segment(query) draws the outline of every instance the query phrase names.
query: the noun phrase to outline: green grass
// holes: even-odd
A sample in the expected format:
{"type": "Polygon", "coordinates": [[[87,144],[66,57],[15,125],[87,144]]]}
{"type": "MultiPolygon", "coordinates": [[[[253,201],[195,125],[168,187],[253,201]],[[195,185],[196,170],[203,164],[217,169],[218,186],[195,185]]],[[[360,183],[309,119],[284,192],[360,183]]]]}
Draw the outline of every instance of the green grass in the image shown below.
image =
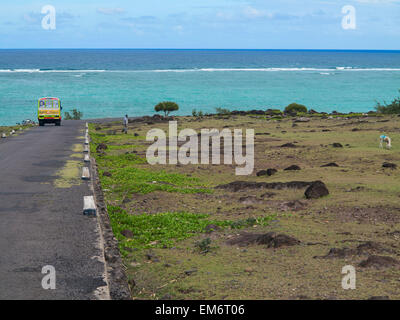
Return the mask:
{"type": "MultiPolygon", "coordinates": [[[[205,188],[200,184],[196,178],[188,177],[182,174],[174,173],[168,173],[162,170],[160,171],[152,171],[131,166],[121,167],[112,166],[110,170],[107,171],[113,175],[110,177],[101,177],[103,188],[112,190],[115,193],[136,193],[145,194],[156,191],[176,192],[185,193],[211,193],[211,189],[205,188]]],[[[99,171],[101,174],[105,171],[103,169],[99,171]]]]}
{"type": "Polygon", "coordinates": [[[213,224],[225,229],[227,227],[235,229],[243,228],[255,225],[267,225],[275,216],[266,216],[257,218],[252,218],[241,221],[219,220],[212,220],[208,214],[196,214],[185,212],[172,212],[160,213],[152,215],[147,214],[137,215],[131,215],[119,207],[108,205],[108,211],[113,231],[120,244],[121,251],[126,254],[125,248],[131,248],[142,249],[155,247],[156,248],[171,248],[178,242],[186,239],[200,233],[205,232],[206,225],[213,224]],[[124,230],[131,230],[135,236],[131,239],[126,238],[120,233],[124,230]]]}

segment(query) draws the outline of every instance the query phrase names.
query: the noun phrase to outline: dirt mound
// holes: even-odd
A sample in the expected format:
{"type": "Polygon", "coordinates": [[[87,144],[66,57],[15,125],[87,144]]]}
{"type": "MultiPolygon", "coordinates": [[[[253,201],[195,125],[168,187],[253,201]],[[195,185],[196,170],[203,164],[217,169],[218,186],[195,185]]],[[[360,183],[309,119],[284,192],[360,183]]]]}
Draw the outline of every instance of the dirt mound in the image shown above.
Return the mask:
{"type": "Polygon", "coordinates": [[[252,244],[265,245],[269,248],[277,248],[287,246],[291,246],[300,244],[299,240],[293,237],[282,234],[277,234],[274,232],[270,232],[265,234],[259,234],[245,233],[241,235],[234,239],[229,240],[227,243],[233,245],[246,246],[252,244]]]}
{"type": "Polygon", "coordinates": [[[400,267],[400,262],[393,258],[388,256],[381,256],[371,255],[365,260],[360,263],[359,266],[365,268],[374,268],[378,269],[392,267],[400,267]]]}
{"type": "Polygon", "coordinates": [[[329,191],[326,186],[322,181],[316,181],[309,186],[305,192],[305,195],[307,199],[316,199],[329,195],[329,191]]]}
{"type": "Polygon", "coordinates": [[[340,143],[334,143],[331,145],[335,148],[343,148],[343,145],[340,143]]]}
{"type": "Polygon", "coordinates": [[[343,207],[339,207],[331,208],[330,213],[334,215],[338,221],[344,222],[355,221],[359,223],[371,223],[373,224],[381,222],[388,223],[398,223],[400,220],[399,208],[395,207],[386,206],[370,207],[343,207]]]}
{"type": "Polygon", "coordinates": [[[307,206],[303,201],[297,200],[293,200],[295,201],[290,201],[284,202],[279,205],[279,209],[283,211],[295,211],[304,210],[307,206]]]}
{"type": "Polygon", "coordinates": [[[262,182],[235,181],[230,183],[216,186],[215,189],[221,189],[230,190],[236,192],[240,190],[253,189],[273,189],[277,190],[288,189],[300,189],[308,187],[312,185],[317,182],[296,181],[286,182],[274,182],[270,183],[262,182]]]}
{"type": "Polygon", "coordinates": [[[385,162],[382,164],[383,169],[384,168],[397,169],[397,165],[393,163],[385,162]]]}
{"type": "Polygon", "coordinates": [[[296,148],[297,146],[295,144],[291,143],[287,143],[280,146],[282,148],[296,148]]]}
{"type": "Polygon", "coordinates": [[[350,248],[346,247],[342,248],[331,248],[327,255],[318,257],[313,257],[316,258],[328,259],[339,258],[344,258],[354,256],[368,255],[370,254],[379,253],[387,251],[389,251],[384,248],[378,243],[370,241],[364,243],[359,245],[355,248],[350,248]]]}
{"type": "Polygon", "coordinates": [[[293,165],[284,169],[286,171],[297,170],[301,170],[301,169],[300,167],[296,165],[293,165]]]}
{"type": "Polygon", "coordinates": [[[340,166],[333,162],[329,163],[326,164],[321,166],[322,167],[338,167],[340,166]]]}

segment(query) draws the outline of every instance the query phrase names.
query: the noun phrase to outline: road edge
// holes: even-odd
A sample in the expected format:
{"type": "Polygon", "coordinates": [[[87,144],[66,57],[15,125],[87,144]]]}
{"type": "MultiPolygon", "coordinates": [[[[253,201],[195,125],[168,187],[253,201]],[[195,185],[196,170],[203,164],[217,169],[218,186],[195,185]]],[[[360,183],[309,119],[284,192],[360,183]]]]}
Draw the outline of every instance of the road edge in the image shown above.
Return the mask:
{"type": "Polygon", "coordinates": [[[125,272],[126,268],[123,264],[121,255],[118,246],[118,242],[113,233],[107,209],[105,202],[100,180],[98,174],[97,164],[94,158],[91,156],[92,181],[93,183],[94,195],[97,208],[97,215],[99,218],[100,229],[104,242],[104,256],[106,273],[110,296],[111,300],[132,300],[131,292],[129,288],[128,279],[125,272]]]}

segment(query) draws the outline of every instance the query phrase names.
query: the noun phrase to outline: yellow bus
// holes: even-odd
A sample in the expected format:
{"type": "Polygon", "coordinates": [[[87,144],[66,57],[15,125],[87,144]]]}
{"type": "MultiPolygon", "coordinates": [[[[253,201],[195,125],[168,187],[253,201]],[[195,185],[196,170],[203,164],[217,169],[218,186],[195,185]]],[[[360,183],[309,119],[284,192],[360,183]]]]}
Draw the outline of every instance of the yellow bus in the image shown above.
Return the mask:
{"type": "Polygon", "coordinates": [[[38,121],[40,126],[44,126],[47,123],[53,123],[57,126],[61,126],[62,114],[61,115],[62,108],[60,99],[56,98],[48,97],[43,98],[39,99],[38,104],[38,121]]]}

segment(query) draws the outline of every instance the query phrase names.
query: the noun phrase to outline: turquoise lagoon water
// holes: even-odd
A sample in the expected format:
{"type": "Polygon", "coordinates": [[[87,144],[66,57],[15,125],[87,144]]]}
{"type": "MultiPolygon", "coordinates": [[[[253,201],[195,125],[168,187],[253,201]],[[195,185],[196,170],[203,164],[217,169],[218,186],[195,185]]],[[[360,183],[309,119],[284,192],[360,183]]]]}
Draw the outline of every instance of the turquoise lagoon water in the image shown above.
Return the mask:
{"type": "Polygon", "coordinates": [[[319,111],[360,112],[372,111],[377,101],[389,100],[396,96],[400,87],[400,51],[323,51],[269,50],[0,50],[0,125],[10,125],[23,120],[36,118],[37,99],[46,96],[54,96],[62,99],[64,111],[76,108],[82,111],[85,118],[122,117],[126,113],[130,116],[154,115],[154,105],[161,101],[168,100],[176,101],[180,106],[179,115],[188,115],[194,109],[213,113],[216,107],[241,110],[276,108],[282,109],[291,102],[298,102],[319,111]]]}

